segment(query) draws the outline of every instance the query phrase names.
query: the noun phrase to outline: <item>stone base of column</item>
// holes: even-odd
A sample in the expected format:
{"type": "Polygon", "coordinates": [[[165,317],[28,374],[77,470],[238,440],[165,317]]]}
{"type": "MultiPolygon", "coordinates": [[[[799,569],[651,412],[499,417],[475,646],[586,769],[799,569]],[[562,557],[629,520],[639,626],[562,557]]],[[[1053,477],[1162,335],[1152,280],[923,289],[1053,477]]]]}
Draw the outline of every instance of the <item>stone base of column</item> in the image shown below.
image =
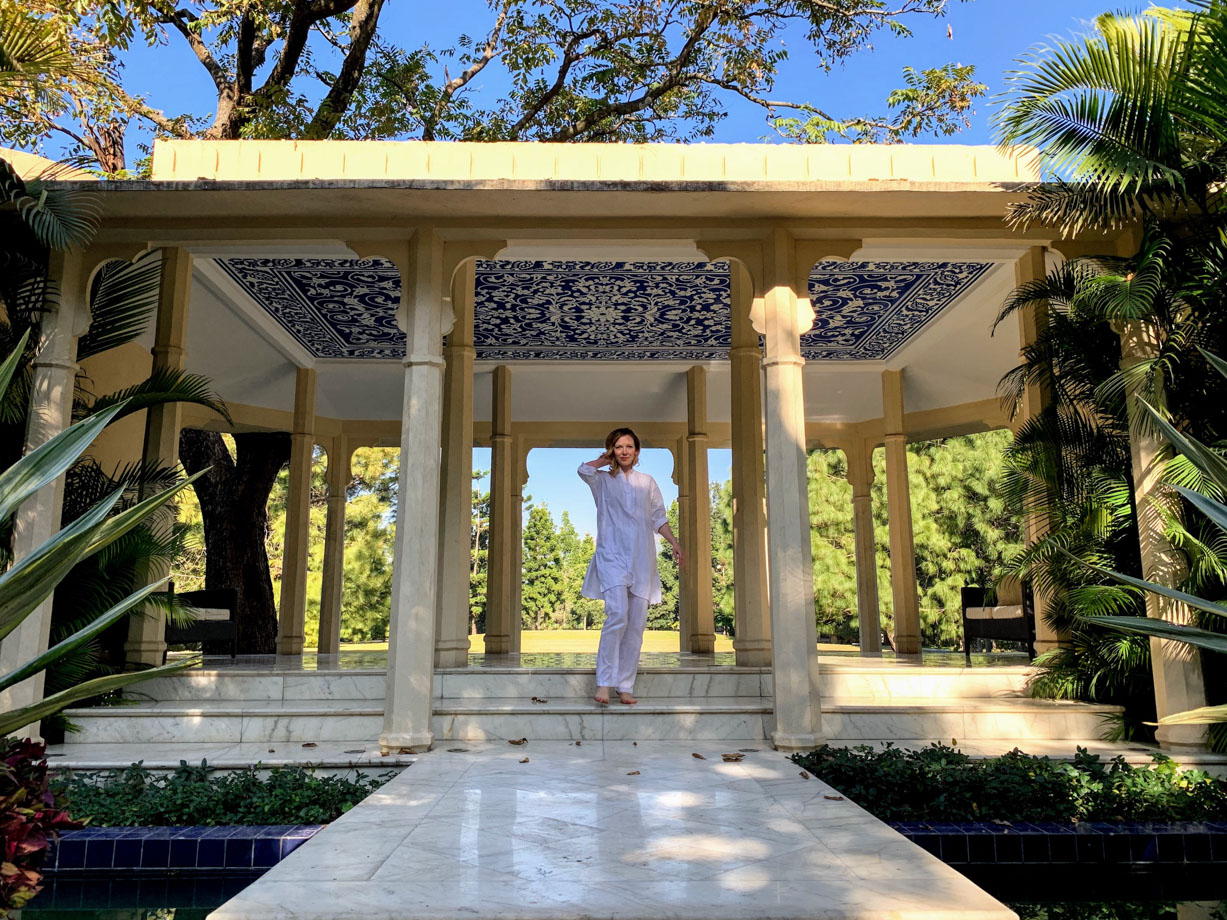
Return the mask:
{"type": "Polygon", "coordinates": [[[1161,749],[1166,751],[1192,753],[1197,752],[1204,752],[1208,750],[1204,725],[1193,724],[1159,726],[1156,731],[1156,739],[1161,749]]]}
{"type": "Polygon", "coordinates": [[[771,736],[771,743],[776,750],[783,751],[795,751],[812,750],[821,744],[823,739],[813,734],[791,734],[779,732],[773,732],[771,736]]]}
{"type": "Polygon", "coordinates": [[[130,640],[124,645],[125,663],[131,670],[134,665],[142,668],[160,666],[163,662],[167,647],[165,642],[160,640],[146,640],[136,641],[130,640]]]}
{"type": "Polygon", "coordinates": [[[386,732],[380,734],[379,743],[382,752],[387,753],[397,752],[418,753],[423,753],[430,750],[433,745],[433,732],[415,733],[390,733],[386,732]]]}
{"type": "Polygon", "coordinates": [[[485,638],[485,654],[510,654],[512,650],[511,635],[497,635],[487,634],[485,638]]]}
{"type": "Polygon", "coordinates": [[[896,636],[895,640],[896,646],[896,654],[902,656],[920,656],[921,652],[921,645],[918,637],[904,637],[896,636]]]}
{"type": "Polygon", "coordinates": [[[304,646],[304,640],[302,636],[284,636],[277,639],[277,654],[282,655],[291,655],[298,656],[302,655],[304,646]]]}
{"type": "Polygon", "coordinates": [[[689,639],[689,650],[691,654],[714,654],[715,636],[709,634],[707,635],[692,635],[689,639]]]}
{"type": "Polygon", "coordinates": [[[752,640],[742,640],[734,638],[733,643],[736,665],[747,667],[769,667],[772,663],[772,653],[770,640],[756,639],[752,640]]]}
{"type": "Polygon", "coordinates": [[[435,668],[462,668],[467,666],[470,644],[466,637],[462,641],[437,643],[435,650],[435,668]]]}

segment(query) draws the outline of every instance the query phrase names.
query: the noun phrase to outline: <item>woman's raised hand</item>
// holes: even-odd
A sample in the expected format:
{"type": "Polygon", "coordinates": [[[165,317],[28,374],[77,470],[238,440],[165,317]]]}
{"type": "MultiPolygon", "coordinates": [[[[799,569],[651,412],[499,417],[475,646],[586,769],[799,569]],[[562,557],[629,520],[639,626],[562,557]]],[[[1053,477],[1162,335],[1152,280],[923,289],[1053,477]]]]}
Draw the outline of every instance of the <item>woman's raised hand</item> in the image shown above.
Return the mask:
{"type": "Polygon", "coordinates": [[[610,465],[614,462],[612,452],[604,452],[597,459],[589,462],[590,465],[597,469],[599,469],[604,466],[610,465]]]}

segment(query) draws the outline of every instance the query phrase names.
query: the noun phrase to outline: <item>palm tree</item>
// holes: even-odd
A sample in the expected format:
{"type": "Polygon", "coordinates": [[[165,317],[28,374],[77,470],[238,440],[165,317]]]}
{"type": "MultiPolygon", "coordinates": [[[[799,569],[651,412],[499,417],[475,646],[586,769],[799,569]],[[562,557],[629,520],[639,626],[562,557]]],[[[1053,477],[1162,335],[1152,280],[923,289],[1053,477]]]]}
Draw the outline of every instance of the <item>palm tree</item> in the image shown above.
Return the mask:
{"type": "MultiPolygon", "coordinates": [[[[1142,622],[1142,598],[1105,574],[1109,571],[1139,577],[1125,394],[1137,393],[1155,407],[1160,419],[1215,444],[1227,436],[1227,400],[1199,347],[1221,353],[1227,346],[1227,253],[1224,249],[1223,183],[1227,176],[1227,7],[1219,0],[1195,0],[1192,10],[1151,9],[1139,15],[1104,14],[1087,35],[1035,49],[1010,76],[997,124],[1002,145],[1035,144],[1050,180],[1010,212],[1013,224],[1050,226],[1066,233],[1140,227],[1141,247],[1133,257],[1076,259],[1014,294],[1002,315],[1041,305],[1051,320],[1016,372],[1003,380],[1003,396],[1016,401],[1023,384],[1040,384],[1050,396],[1050,404],[1021,430],[1010,456],[1010,491],[1019,506],[1046,516],[1051,533],[1027,548],[1018,565],[1052,592],[1054,621],[1071,632],[1072,645],[1042,658],[1039,692],[1125,701],[1131,721],[1146,717],[1150,705],[1148,647],[1138,631],[1107,633],[1097,627],[1105,615],[1142,622]],[[1158,344],[1156,355],[1122,372],[1115,323],[1143,324],[1158,344]]],[[[1181,520],[1172,520],[1173,535],[1194,557],[1191,579],[1211,592],[1227,584],[1227,545],[1207,539],[1204,513],[1190,504],[1181,520]]]]}
{"type": "Polygon", "coordinates": [[[1191,0],[1192,9],[1152,9],[1133,15],[1107,13],[1098,18],[1090,34],[1033,50],[1007,78],[1008,84],[996,122],[1001,145],[1033,144],[1055,181],[1015,207],[1011,218],[1019,225],[1040,224],[1071,232],[1129,226],[1148,216],[1188,223],[1219,212],[1227,173],[1227,8],[1221,0],[1191,0]]]}

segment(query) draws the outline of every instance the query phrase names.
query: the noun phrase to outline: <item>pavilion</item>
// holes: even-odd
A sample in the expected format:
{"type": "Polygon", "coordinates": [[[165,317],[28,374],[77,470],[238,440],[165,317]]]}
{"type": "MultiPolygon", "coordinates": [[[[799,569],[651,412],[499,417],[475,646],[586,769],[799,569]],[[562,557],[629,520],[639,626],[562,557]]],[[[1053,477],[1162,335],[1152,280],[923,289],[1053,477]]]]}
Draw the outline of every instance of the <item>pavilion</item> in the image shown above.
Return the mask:
{"type": "MultiPolygon", "coordinates": [[[[953,146],[572,145],[396,142],[158,141],[150,180],[99,183],[103,227],[89,250],[55,257],[61,302],[47,317],[28,442],[38,444],[68,424],[77,338],[88,325],[88,284],[101,263],[161,250],[162,296],[156,326],[143,345],[92,359],[81,369],[109,389],[163,367],[207,374],[229,407],[236,431],[289,431],[293,445],[277,652],[302,655],[306,604],[308,507],[313,446],[327,450],[329,491],[319,652],[336,652],[339,643],[345,498],[351,452],[366,445],[400,446],[400,477],[397,533],[382,747],[422,749],[433,743],[431,682],[436,668],[463,668],[467,655],[472,446],[492,447],[487,653],[518,651],[520,511],[530,449],[596,445],[618,423],[674,455],[684,545],[691,559],[710,555],[707,449],[731,447],[734,506],[737,664],[773,672],[773,743],[780,748],[808,748],[822,740],[804,451],[816,446],[843,450],[853,493],[862,653],[881,651],[870,492],[874,448],[885,446],[896,651],[919,654],[920,634],[905,444],[1017,425],[1040,406],[1042,392],[1028,391],[1017,415],[1002,408],[996,386],[1045,317],[1032,311],[992,332],[999,307],[1010,290],[1078,252],[1129,251],[1133,237],[1064,240],[1050,229],[1011,230],[1003,220],[1008,205],[1040,179],[1035,151],[953,146]]],[[[226,422],[191,407],[167,406],[114,427],[97,450],[114,461],[140,455],[175,463],[181,428],[226,429],[226,422]]],[[[682,650],[707,654],[714,644],[710,579],[690,566],[682,583],[682,650]]],[[[1195,665],[1172,658],[1155,666],[1160,714],[1198,705],[1195,665]]],[[[50,485],[21,514],[19,554],[54,532],[60,493],[50,485]]],[[[50,610],[43,610],[3,643],[4,665],[46,646],[50,610]]],[[[163,623],[135,617],[126,652],[132,662],[161,662],[163,623]]],[[[1036,598],[1039,647],[1051,648],[1062,639],[1048,632],[1036,598]]],[[[1169,746],[1196,743],[1183,726],[1163,739],[1169,746]]]]}

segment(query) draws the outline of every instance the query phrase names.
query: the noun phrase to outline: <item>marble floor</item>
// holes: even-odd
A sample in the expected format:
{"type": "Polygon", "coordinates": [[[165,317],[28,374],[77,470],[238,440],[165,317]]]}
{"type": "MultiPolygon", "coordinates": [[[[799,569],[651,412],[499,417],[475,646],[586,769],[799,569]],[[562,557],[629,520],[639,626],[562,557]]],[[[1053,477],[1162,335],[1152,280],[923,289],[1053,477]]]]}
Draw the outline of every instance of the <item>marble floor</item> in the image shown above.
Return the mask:
{"type": "Polygon", "coordinates": [[[661,920],[710,920],[721,917],[822,920],[841,918],[1013,918],[1012,912],[948,867],[777,753],[740,742],[533,742],[457,744],[417,757],[416,762],[217,911],[209,920],[348,920],[445,920],[489,916],[518,920],[661,920]],[[724,753],[742,757],[726,763],[724,753]]]}
{"type": "MultiPolygon", "coordinates": [[[[280,672],[358,670],[386,670],[387,651],[363,650],[342,650],[339,654],[323,655],[308,651],[299,656],[277,655],[245,655],[232,659],[227,656],[205,656],[198,667],[219,671],[276,671],[280,672]]],[[[966,663],[963,653],[944,650],[926,650],[919,656],[896,656],[888,650],[880,656],[862,656],[855,652],[823,652],[818,656],[822,668],[859,667],[894,669],[930,668],[964,668],[966,663]]],[[[548,668],[595,669],[595,647],[592,653],[534,653],[501,655],[469,654],[467,667],[471,669],[543,669],[548,668]]],[[[724,652],[707,655],[671,652],[646,652],[641,655],[640,670],[735,667],[734,652],[724,652]]],[[[971,656],[971,667],[1026,667],[1031,663],[1025,654],[1002,652],[998,653],[976,653],[971,656]]],[[[184,657],[189,653],[172,653],[171,658],[184,657]]]]}

